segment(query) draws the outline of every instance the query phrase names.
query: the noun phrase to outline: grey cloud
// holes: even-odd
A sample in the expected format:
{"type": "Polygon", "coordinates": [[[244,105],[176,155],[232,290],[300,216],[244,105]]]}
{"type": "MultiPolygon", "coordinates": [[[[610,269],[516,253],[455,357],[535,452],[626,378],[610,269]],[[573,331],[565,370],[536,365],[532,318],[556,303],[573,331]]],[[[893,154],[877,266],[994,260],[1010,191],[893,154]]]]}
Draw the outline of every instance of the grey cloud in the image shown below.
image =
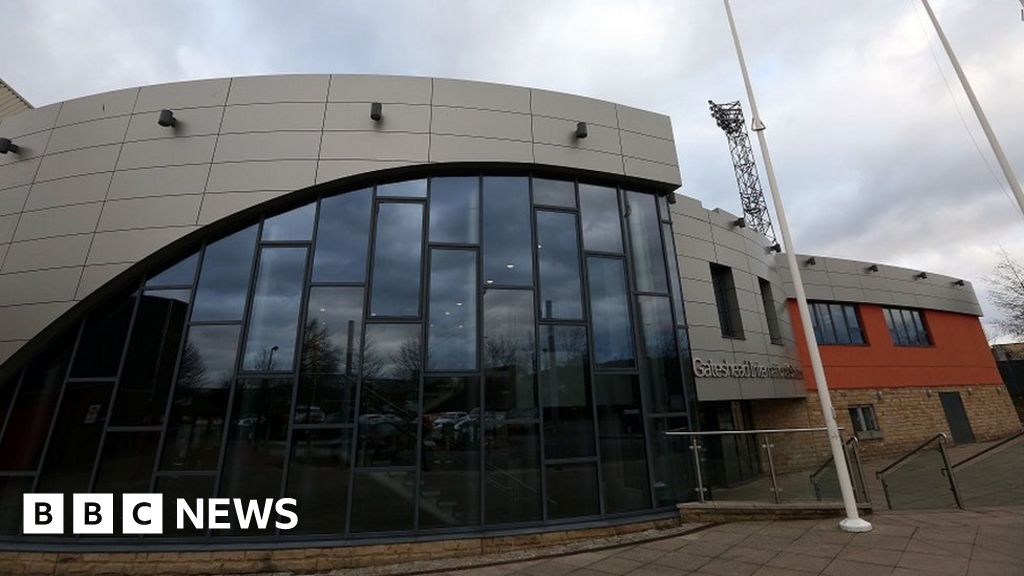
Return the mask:
{"type": "MultiPolygon", "coordinates": [[[[136,2],[18,0],[8,3],[0,30],[10,51],[0,75],[37,105],[120,87],[212,76],[294,72],[385,73],[457,77],[524,85],[588,95],[671,114],[685,183],[681,192],[736,213],[740,208],[725,140],[708,115],[706,100],[745,99],[721,3],[698,0],[617,2],[590,0],[494,2],[327,2],[273,3],[181,1],[172,5],[136,2]]],[[[1024,221],[981,160],[958,115],[936,63],[945,72],[967,124],[994,169],[995,163],[936,37],[917,3],[886,0],[831,2],[734,0],[733,4],[799,250],[928,268],[974,281],[983,293],[982,277],[992,268],[999,245],[1024,260],[1024,221]]],[[[932,0],[936,10],[1018,174],[1024,174],[1024,131],[1020,103],[1024,88],[1024,42],[1016,2],[932,0]]]]}

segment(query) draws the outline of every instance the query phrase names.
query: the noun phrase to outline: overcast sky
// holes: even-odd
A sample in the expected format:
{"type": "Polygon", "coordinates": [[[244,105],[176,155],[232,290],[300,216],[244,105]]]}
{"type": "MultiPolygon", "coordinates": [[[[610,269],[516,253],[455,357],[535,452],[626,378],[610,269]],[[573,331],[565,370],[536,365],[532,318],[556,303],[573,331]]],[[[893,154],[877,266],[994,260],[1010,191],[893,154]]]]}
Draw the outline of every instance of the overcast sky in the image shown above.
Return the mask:
{"type": "MultiPolygon", "coordinates": [[[[278,2],[241,0],[154,2],[94,0],[7,0],[0,26],[4,47],[0,76],[35,105],[131,86],[211,77],[287,73],[379,73],[439,76],[499,82],[581,94],[663,112],[672,117],[684,184],[681,191],[712,207],[741,212],[726,140],[709,116],[706,101],[743,99],[743,88],[721,3],[716,0],[608,2],[597,0],[278,2]]],[[[1024,223],[936,36],[917,0],[734,0],[733,5],[799,252],[877,261],[964,277],[974,282],[989,320],[997,314],[986,298],[984,279],[994,266],[999,246],[1024,261],[1024,223]]],[[[1024,176],[1024,24],[1018,0],[934,0],[935,9],[1017,173],[1024,176]]]]}

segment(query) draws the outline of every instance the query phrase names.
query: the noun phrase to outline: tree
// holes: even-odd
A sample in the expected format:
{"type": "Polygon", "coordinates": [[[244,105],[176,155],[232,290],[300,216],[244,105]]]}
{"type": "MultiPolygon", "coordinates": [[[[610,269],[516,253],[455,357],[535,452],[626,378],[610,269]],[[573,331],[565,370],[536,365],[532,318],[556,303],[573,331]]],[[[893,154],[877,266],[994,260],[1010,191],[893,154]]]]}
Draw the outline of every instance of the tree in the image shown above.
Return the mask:
{"type": "Polygon", "coordinates": [[[1019,337],[1024,337],[1024,265],[1012,259],[1004,249],[999,250],[1000,259],[991,276],[987,278],[991,286],[990,293],[991,302],[1004,314],[1003,318],[996,321],[997,327],[1006,334],[1019,337]]]}

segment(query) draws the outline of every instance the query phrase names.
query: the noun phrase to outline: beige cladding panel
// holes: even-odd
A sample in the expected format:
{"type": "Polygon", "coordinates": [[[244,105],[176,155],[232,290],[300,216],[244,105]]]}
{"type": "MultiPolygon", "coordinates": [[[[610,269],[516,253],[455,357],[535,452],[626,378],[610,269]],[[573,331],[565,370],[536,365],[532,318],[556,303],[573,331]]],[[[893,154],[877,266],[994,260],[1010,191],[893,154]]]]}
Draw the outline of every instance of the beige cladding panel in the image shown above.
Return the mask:
{"type": "Polygon", "coordinates": [[[668,117],[589,98],[500,84],[411,77],[344,75],[294,75],[206,80],[134,88],[93,95],[22,112],[0,120],[0,135],[22,146],[22,154],[0,156],[0,341],[8,344],[0,353],[5,359],[61,313],[140,260],[204,226],[293,191],[355,175],[407,166],[469,162],[533,163],[643,178],[666,189],[680,182],[668,117]],[[157,125],[161,109],[171,109],[178,124],[172,128],[157,125]],[[627,131],[633,157],[623,157],[619,124],[627,131]],[[590,124],[588,140],[574,138],[576,121],[590,124]],[[381,120],[370,119],[370,104],[382,102],[381,120]]]}

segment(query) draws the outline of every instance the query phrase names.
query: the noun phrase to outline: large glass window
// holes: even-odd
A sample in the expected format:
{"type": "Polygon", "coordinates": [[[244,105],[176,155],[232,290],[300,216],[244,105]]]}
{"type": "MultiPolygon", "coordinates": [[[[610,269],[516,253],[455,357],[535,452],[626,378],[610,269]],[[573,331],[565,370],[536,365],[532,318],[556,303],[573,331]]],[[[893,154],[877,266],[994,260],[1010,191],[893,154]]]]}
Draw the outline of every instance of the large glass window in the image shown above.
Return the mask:
{"type": "Polygon", "coordinates": [[[419,379],[422,368],[421,328],[419,324],[370,324],[366,329],[362,362],[363,379],[358,426],[358,452],[357,465],[361,467],[412,466],[416,461],[416,426],[419,415],[419,379]]]}
{"type": "Polygon", "coordinates": [[[279,497],[288,434],[292,393],[292,379],[243,379],[236,383],[220,490],[222,496],[234,498],[262,500],[279,497]]]}
{"type": "Polygon", "coordinates": [[[133,298],[121,297],[89,315],[82,333],[70,376],[76,378],[116,377],[119,369],[125,340],[127,336],[135,302],[133,298]]]}
{"type": "Polygon", "coordinates": [[[371,316],[419,316],[421,256],[423,221],[423,208],[421,204],[400,203],[381,203],[378,209],[377,228],[375,243],[371,316]]]}
{"type": "Polygon", "coordinates": [[[781,345],[783,341],[777,312],[776,304],[771,285],[768,281],[762,278],[758,278],[759,289],[761,296],[771,343],[781,345]]]}
{"type": "Polygon", "coordinates": [[[683,385],[682,373],[668,298],[653,296],[638,296],[638,302],[640,327],[644,353],[642,359],[643,379],[651,401],[651,410],[658,413],[687,411],[686,398],[683,385]]]}
{"type": "Polygon", "coordinates": [[[363,287],[314,287],[310,289],[306,322],[304,326],[296,420],[296,424],[351,423],[354,417],[356,387],[358,380],[363,311],[363,287]]]}
{"type": "Polygon", "coordinates": [[[85,492],[89,489],[90,476],[106,418],[113,386],[113,382],[73,382],[66,387],[57,416],[38,485],[41,492],[85,492]]]}
{"type": "Polygon", "coordinates": [[[587,251],[622,253],[621,221],[619,216],[618,193],[614,188],[580,184],[579,188],[580,204],[584,246],[587,251]]]}
{"type": "MultiPolygon", "coordinates": [[[[441,175],[328,192],[300,206],[255,216],[240,229],[198,241],[193,250],[159,269],[129,270],[110,290],[117,295],[87,310],[50,344],[40,343],[36,356],[0,376],[0,534],[18,534],[22,493],[33,490],[113,492],[164,493],[166,537],[199,539],[246,535],[271,543],[277,530],[176,530],[174,498],[297,499],[298,527],[288,534],[344,538],[348,534],[400,537],[521,528],[526,525],[654,510],[694,498],[688,448],[661,432],[689,426],[693,381],[673,243],[665,204],[647,193],[578,182],[569,174],[538,178],[522,172],[485,173],[448,169],[441,175]]],[[[898,310],[889,325],[901,335],[924,328],[923,319],[898,310]]],[[[857,317],[828,307],[828,331],[849,333],[857,317]]]]}
{"type": "Polygon", "coordinates": [[[731,268],[712,263],[709,265],[722,337],[740,339],[744,338],[742,322],[734,280],[731,268]]]}
{"type": "Polygon", "coordinates": [[[424,528],[472,525],[479,523],[480,491],[480,448],[484,422],[481,421],[479,379],[475,377],[425,377],[423,403],[420,510],[420,526],[424,528]]]}
{"type": "Polygon", "coordinates": [[[248,289],[257,230],[255,225],[207,246],[204,251],[191,321],[237,321],[242,319],[248,289]]]}
{"type": "Polygon", "coordinates": [[[452,177],[450,178],[435,178],[431,180],[429,223],[429,242],[477,244],[479,236],[479,177],[452,177]]]}
{"type": "Polygon", "coordinates": [[[487,388],[486,398],[488,412],[516,418],[536,418],[536,348],[533,291],[517,290],[487,289],[483,295],[484,315],[483,358],[487,388]]]}
{"type": "Polygon", "coordinates": [[[486,285],[503,286],[532,286],[532,262],[529,183],[527,178],[497,177],[483,177],[483,217],[484,225],[483,244],[484,277],[486,285]]]}
{"type": "Polygon", "coordinates": [[[311,239],[313,230],[316,207],[315,203],[311,203],[265,220],[263,226],[261,237],[262,241],[307,241],[311,239]]]}
{"type": "Polygon", "coordinates": [[[351,465],[351,429],[301,429],[294,432],[293,436],[287,483],[287,497],[296,498],[296,513],[300,521],[295,530],[299,533],[343,533],[345,529],[351,465]]]}
{"type": "Polygon", "coordinates": [[[591,308],[590,313],[593,330],[595,365],[597,369],[608,369],[631,368],[635,366],[635,351],[624,265],[624,261],[620,259],[597,257],[588,257],[587,261],[591,308]]]}
{"type": "Polygon", "coordinates": [[[244,357],[244,370],[252,372],[291,372],[294,368],[302,288],[305,275],[307,249],[294,247],[279,248],[274,247],[261,250],[244,357]]]}
{"type": "Polygon", "coordinates": [[[167,398],[177,361],[187,315],[190,290],[145,290],[140,300],[111,417],[111,425],[138,426],[159,425],[163,420],[167,398]]]}
{"type": "Polygon", "coordinates": [[[543,409],[545,448],[545,458],[550,459],[578,458],[595,455],[593,407],[588,374],[587,337],[585,328],[576,326],[554,326],[546,325],[541,327],[539,380],[543,409]]]}
{"type": "Polygon", "coordinates": [[[16,397],[11,408],[0,447],[0,470],[19,471],[36,470],[68,369],[74,338],[66,338],[55,343],[25,369],[16,397]]]}
{"type": "Polygon", "coordinates": [[[325,198],[321,201],[313,268],[313,282],[363,282],[366,274],[366,259],[370,233],[370,213],[372,205],[372,189],[364,189],[325,198]]]}
{"type": "Polygon", "coordinates": [[[892,343],[897,346],[929,346],[931,341],[923,320],[923,315],[920,310],[903,308],[883,307],[882,311],[891,337],[892,343]]]}
{"type": "Polygon", "coordinates": [[[542,517],[543,495],[540,464],[540,425],[534,422],[503,417],[508,415],[485,413],[484,428],[485,454],[485,524],[500,525],[519,522],[539,521],[542,517]]]}
{"type": "Polygon", "coordinates": [[[630,234],[630,243],[635,277],[636,289],[641,292],[649,292],[664,293],[668,291],[667,284],[666,265],[661,237],[661,226],[657,212],[655,195],[631,191],[626,193],[627,205],[627,217],[630,234]]]}
{"type": "MultiPolygon", "coordinates": [[[[675,251],[674,236],[670,223],[663,223],[662,226],[665,248],[666,260],[669,266],[669,279],[673,300],[673,307],[675,312],[677,325],[686,325],[686,319],[681,286],[681,278],[679,270],[679,263],[675,251]]],[[[662,215],[667,219],[667,211],[662,215]]]]}
{"type": "Polygon", "coordinates": [[[593,378],[597,408],[598,436],[601,459],[602,478],[604,485],[606,511],[612,513],[646,509],[650,506],[650,485],[648,476],[644,429],[639,382],[636,375],[598,375],[593,378]]]}
{"type": "Polygon", "coordinates": [[[236,326],[215,326],[194,326],[189,330],[181,360],[162,457],[161,470],[216,470],[232,376],[234,371],[240,328],[236,326]]]}
{"type": "Polygon", "coordinates": [[[576,207],[575,185],[572,181],[568,181],[534,178],[533,181],[533,198],[536,205],[572,208],[576,207]]]}
{"type": "Polygon", "coordinates": [[[560,212],[537,211],[537,253],[539,271],[540,301],[540,314],[542,319],[581,319],[583,313],[582,294],[576,220],[575,214],[560,212]]]}
{"type": "Polygon", "coordinates": [[[833,345],[860,345],[865,343],[855,305],[820,302],[810,302],[809,305],[815,337],[818,344],[833,345]]]}
{"type": "Polygon", "coordinates": [[[477,255],[475,251],[432,249],[430,261],[431,270],[430,277],[429,320],[427,340],[427,369],[438,371],[456,371],[477,369],[477,308],[476,304],[477,288],[477,255]]]}

